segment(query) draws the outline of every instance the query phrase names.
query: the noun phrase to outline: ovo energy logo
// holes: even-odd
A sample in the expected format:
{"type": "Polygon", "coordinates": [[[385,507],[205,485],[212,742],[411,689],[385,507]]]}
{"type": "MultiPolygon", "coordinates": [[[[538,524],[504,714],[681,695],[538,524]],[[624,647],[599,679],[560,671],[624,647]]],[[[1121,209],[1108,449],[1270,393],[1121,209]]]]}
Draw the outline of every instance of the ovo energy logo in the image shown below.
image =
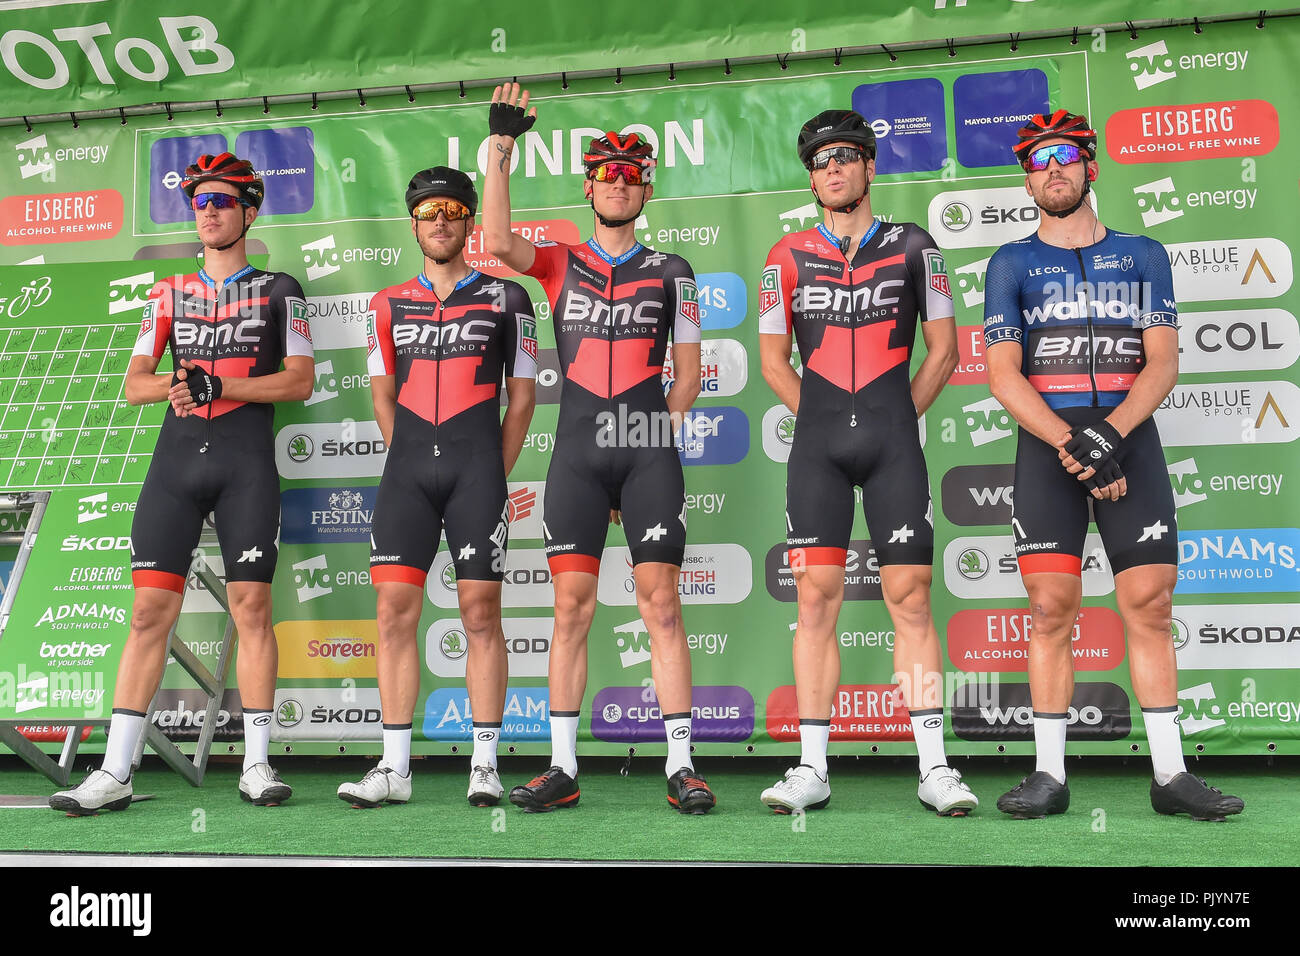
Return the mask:
{"type": "Polygon", "coordinates": [[[48,148],[46,136],[41,134],[23,142],[15,144],[14,148],[17,154],[21,178],[26,179],[53,171],[55,167],[51,154],[48,148]]]}
{"type": "Polygon", "coordinates": [[[333,233],[325,237],[301,246],[308,281],[315,281],[340,271],[339,258],[333,233]]]}
{"type": "Polygon", "coordinates": [[[1136,86],[1139,91],[1175,78],[1177,74],[1174,68],[1174,58],[1170,55],[1165,40],[1161,40],[1126,53],[1136,86]]]}
{"type": "Polygon", "coordinates": [[[1162,179],[1134,187],[1133,191],[1136,196],[1144,225],[1149,228],[1175,219],[1184,215],[1179,197],[1175,192],[1175,186],[1171,176],[1162,179]]]}

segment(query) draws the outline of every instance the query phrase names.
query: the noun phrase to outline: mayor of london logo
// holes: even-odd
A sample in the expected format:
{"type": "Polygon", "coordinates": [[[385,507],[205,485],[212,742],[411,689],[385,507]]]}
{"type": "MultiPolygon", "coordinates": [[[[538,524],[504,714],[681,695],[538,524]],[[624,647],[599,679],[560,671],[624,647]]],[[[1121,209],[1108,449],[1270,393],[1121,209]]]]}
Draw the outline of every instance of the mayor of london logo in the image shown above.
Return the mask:
{"type": "Polygon", "coordinates": [[[987,556],[982,550],[975,548],[965,549],[957,558],[957,569],[962,576],[969,580],[978,580],[982,578],[988,573],[989,565],[987,556]]]}
{"type": "Polygon", "coordinates": [[[288,445],[288,455],[292,461],[301,463],[311,458],[314,450],[313,443],[309,437],[299,433],[291,438],[288,445]]]}

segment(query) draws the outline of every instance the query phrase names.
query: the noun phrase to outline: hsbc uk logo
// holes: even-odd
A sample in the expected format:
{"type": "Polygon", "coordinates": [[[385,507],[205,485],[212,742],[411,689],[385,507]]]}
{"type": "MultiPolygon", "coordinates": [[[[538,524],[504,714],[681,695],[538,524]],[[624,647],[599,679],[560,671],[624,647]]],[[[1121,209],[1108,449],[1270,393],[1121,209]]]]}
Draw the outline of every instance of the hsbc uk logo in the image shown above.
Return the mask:
{"type": "Polygon", "coordinates": [[[1133,191],[1136,197],[1144,225],[1149,228],[1182,217],[1184,213],[1179,196],[1175,193],[1175,186],[1171,176],[1162,179],[1134,187],[1133,191]]]}

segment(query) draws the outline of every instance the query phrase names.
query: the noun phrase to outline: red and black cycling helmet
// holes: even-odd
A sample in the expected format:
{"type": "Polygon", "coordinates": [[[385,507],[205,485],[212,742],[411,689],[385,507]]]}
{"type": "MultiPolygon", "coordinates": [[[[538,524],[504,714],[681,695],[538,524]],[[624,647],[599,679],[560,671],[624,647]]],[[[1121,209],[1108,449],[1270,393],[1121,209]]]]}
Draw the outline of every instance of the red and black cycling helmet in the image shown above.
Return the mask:
{"type": "Polygon", "coordinates": [[[1071,113],[1064,109],[1059,109],[1050,115],[1040,114],[1033,117],[1018,132],[1018,140],[1013,149],[1018,162],[1023,166],[1027,162],[1032,151],[1041,143],[1049,139],[1064,138],[1087,150],[1090,158],[1095,160],[1097,152],[1097,133],[1090,126],[1085,115],[1071,113]]]}
{"type": "Polygon", "coordinates": [[[828,143],[845,142],[858,146],[868,159],[874,159],[877,153],[876,140],[872,128],[860,114],[853,110],[831,109],[822,112],[805,123],[798,134],[797,149],[800,160],[806,168],[811,169],[813,155],[828,143]]]}
{"type": "Polygon", "coordinates": [[[653,157],[653,148],[651,144],[641,139],[637,133],[631,132],[622,135],[610,130],[602,137],[593,139],[588,149],[582,156],[588,177],[599,166],[612,162],[623,162],[635,165],[643,170],[643,182],[651,182],[656,162],[653,157]]]}
{"type": "Polygon", "coordinates": [[[478,203],[478,196],[474,186],[468,175],[459,170],[443,166],[437,166],[417,172],[409,182],[405,195],[405,201],[409,213],[414,214],[415,207],[425,199],[433,197],[451,198],[461,202],[469,211],[472,217],[476,212],[478,203]]]}
{"type": "Polygon", "coordinates": [[[240,198],[255,209],[260,209],[265,194],[263,182],[250,161],[238,158],[228,151],[217,155],[203,154],[193,164],[186,168],[180,187],[191,200],[200,184],[215,181],[224,182],[237,188],[240,193],[240,198]]]}

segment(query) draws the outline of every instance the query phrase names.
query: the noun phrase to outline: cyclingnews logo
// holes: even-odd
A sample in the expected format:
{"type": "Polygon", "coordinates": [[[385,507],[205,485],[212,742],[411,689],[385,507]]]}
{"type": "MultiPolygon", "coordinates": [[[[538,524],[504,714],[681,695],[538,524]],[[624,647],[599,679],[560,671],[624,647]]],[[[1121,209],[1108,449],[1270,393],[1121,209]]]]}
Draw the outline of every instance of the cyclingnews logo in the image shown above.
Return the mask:
{"type": "Polygon", "coordinates": [[[1223,69],[1230,73],[1245,70],[1250,50],[1231,50],[1179,55],[1170,52],[1165,40],[1160,40],[1137,48],[1126,53],[1130,68],[1137,90],[1142,91],[1176,78],[1179,70],[1223,69]]]}
{"type": "MultiPolygon", "coordinates": [[[[597,692],[592,705],[591,732],[594,739],[617,742],[650,742],[666,740],[662,712],[652,686],[607,687],[597,692]]],[[[698,685],[693,688],[691,700],[692,740],[704,742],[742,742],[754,736],[755,702],[744,687],[698,685]]]]}
{"type": "Polygon", "coordinates": [[[1240,669],[1285,670],[1300,668],[1300,605],[1292,604],[1252,605],[1180,605],[1173,608],[1172,629],[1179,670],[1227,670],[1240,669]]]}

